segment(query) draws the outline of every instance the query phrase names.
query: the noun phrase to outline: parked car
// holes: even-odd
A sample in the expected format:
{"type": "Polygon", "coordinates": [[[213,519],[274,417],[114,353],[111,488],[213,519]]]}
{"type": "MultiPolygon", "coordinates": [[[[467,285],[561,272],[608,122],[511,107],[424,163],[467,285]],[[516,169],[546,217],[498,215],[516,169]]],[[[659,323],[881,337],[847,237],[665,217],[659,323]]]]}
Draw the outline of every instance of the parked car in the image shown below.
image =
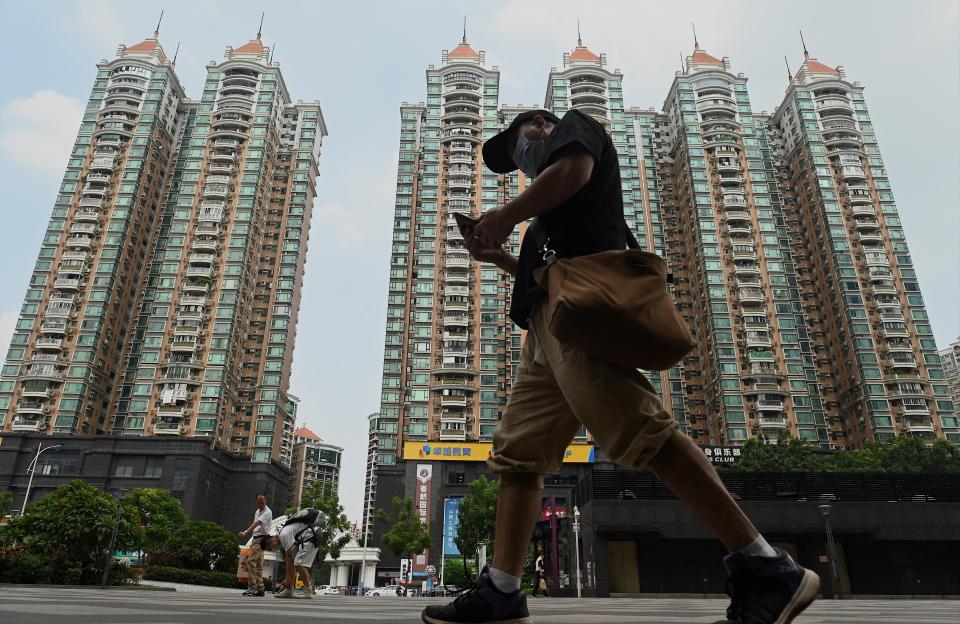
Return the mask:
{"type": "Polygon", "coordinates": [[[402,587],[398,585],[386,585],[388,586],[377,587],[370,590],[367,595],[374,596],[391,596],[406,595],[402,587]],[[398,589],[400,593],[398,595],[398,589]]]}
{"type": "Polygon", "coordinates": [[[315,587],[315,595],[324,595],[328,596],[341,594],[340,588],[326,585],[324,585],[315,587]]]}

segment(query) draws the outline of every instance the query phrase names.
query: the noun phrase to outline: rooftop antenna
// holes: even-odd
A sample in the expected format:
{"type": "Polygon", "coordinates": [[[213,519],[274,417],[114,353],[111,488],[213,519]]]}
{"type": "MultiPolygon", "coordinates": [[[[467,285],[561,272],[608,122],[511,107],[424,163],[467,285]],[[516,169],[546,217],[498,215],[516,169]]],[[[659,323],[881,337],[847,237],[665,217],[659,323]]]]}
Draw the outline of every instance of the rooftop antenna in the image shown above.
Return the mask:
{"type": "Polygon", "coordinates": [[[154,32],[153,39],[157,39],[159,35],[159,29],[163,18],[164,12],[163,10],[162,10],[156,27],[154,32]]]}
{"type": "Polygon", "coordinates": [[[680,72],[681,74],[685,72],[685,61],[684,56],[682,50],[680,53],[681,67],[680,72]]]}
{"type": "Polygon", "coordinates": [[[172,64],[175,65],[177,58],[179,50],[180,44],[180,42],[178,41],[174,55],[172,60],[172,64]]]}
{"type": "Polygon", "coordinates": [[[259,41],[261,38],[262,31],[262,27],[264,19],[265,12],[262,12],[260,22],[257,33],[256,38],[259,41]]]}
{"type": "Polygon", "coordinates": [[[800,37],[802,42],[804,54],[805,58],[809,59],[809,53],[807,49],[803,35],[802,30],[800,30],[800,37]]]}
{"type": "Polygon", "coordinates": [[[691,22],[693,33],[695,46],[695,50],[698,51],[700,50],[698,41],[694,22],[691,22]]]}
{"type": "Polygon", "coordinates": [[[466,26],[467,21],[467,17],[465,16],[464,15],[463,26],[463,35],[462,42],[463,44],[467,44],[466,26]]]}
{"type": "Polygon", "coordinates": [[[578,41],[578,47],[582,47],[582,40],[581,36],[580,23],[579,18],[577,21],[578,41]]]}
{"type": "Polygon", "coordinates": [[[268,65],[272,65],[273,61],[273,58],[275,50],[276,43],[274,43],[270,48],[270,53],[268,61],[268,65]]]}
{"type": "Polygon", "coordinates": [[[784,55],[784,58],[786,66],[788,73],[788,83],[792,84],[793,82],[793,75],[786,55],[784,55]]]}

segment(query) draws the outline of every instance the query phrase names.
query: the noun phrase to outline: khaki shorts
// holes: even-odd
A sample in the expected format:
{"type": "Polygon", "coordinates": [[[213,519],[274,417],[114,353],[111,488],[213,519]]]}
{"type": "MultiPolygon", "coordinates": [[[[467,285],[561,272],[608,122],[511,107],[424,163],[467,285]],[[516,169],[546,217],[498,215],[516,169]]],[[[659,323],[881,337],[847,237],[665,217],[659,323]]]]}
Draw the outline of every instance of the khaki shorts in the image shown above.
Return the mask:
{"type": "Polygon", "coordinates": [[[302,567],[309,568],[313,565],[318,553],[317,547],[312,543],[305,543],[300,546],[295,557],[294,565],[302,567]]]}
{"type": "Polygon", "coordinates": [[[677,427],[672,415],[665,410],[652,385],[640,371],[606,363],[573,346],[559,342],[547,329],[546,306],[540,305],[534,309],[508,404],[493,437],[494,455],[488,459],[488,465],[493,473],[515,472],[552,473],[559,469],[566,449],[583,424],[590,433],[595,442],[613,461],[626,466],[640,468],[653,458],[677,427]]]}

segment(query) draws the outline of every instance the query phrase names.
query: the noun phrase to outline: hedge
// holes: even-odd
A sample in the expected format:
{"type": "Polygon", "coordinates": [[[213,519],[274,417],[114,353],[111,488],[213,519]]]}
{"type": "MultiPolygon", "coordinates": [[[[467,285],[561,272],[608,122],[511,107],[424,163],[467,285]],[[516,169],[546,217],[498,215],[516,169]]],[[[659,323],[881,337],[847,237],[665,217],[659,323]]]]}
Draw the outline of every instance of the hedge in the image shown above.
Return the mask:
{"type": "Polygon", "coordinates": [[[232,588],[245,588],[246,584],[239,581],[235,574],[216,571],[194,570],[161,566],[149,566],[144,569],[142,580],[152,580],[206,586],[232,588]]]}

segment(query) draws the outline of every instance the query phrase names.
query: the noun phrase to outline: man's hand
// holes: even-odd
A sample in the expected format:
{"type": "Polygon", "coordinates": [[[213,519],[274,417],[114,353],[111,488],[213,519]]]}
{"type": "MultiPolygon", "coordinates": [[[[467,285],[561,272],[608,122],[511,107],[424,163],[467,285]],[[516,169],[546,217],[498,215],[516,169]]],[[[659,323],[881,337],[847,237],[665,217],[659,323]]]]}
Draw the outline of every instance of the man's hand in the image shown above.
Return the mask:
{"type": "Polygon", "coordinates": [[[481,262],[491,263],[508,272],[515,275],[517,267],[517,259],[500,246],[496,245],[492,246],[484,244],[478,236],[471,230],[466,234],[465,239],[468,251],[473,258],[481,262]]]}
{"type": "Polygon", "coordinates": [[[504,243],[510,235],[516,223],[510,219],[508,212],[502,207],[488,211],[481,215],[476,226],[473,231],[474,237],[478,238],[483,242],[485,247],[498,247],[504,243]]]}
{"type": "Polygon", "coordinates": [[[247,535],[247,531],[246,530],[242,530],[238,532],[238,534],[240,537],[244,537],[247,535]]]}

